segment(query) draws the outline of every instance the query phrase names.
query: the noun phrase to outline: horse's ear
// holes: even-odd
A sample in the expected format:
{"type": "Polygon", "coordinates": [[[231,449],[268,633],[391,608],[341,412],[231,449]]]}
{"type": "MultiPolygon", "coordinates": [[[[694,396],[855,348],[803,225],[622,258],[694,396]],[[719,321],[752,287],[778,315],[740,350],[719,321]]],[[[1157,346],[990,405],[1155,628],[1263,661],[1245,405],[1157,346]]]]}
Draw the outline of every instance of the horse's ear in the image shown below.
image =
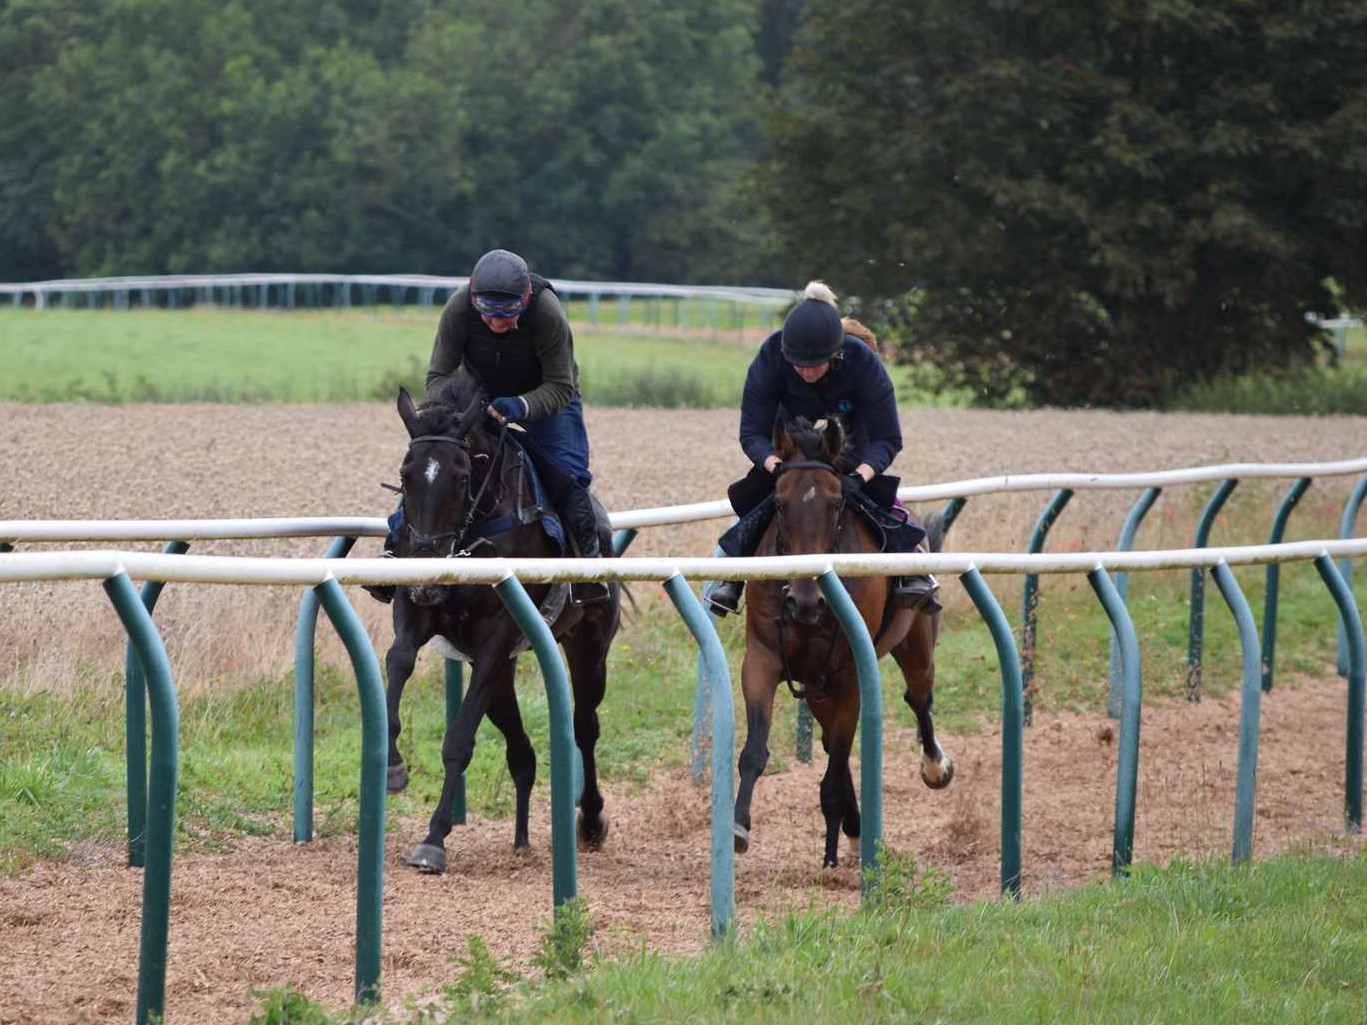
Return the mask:
{"type": "Polygon", "coordinates": [[[823,431],[823,453],[827,460],[834,463],[843,450],[845,441],[844,430],[838,417],[830,417],[819,422],[817,426],[823,431]]]}
{"type": "Polygon", "coordinates": [[[788,452],[792,444],[787,419],[780,418],[775,421],[772,438],[772,445],[776,453],[788,452]]]}
{"type": "Polygon", "coordinates": [[[468,435],[480,416],[484,401],[482,395],[476,394],[470,403],[462,412],[459,419],[457,429],[453,434],[458,439],[463,439],[468,435]]]}
{"type": "Polygon", "coordinates": [[[406,387],[400,386],[397,402],[397,411],[411,438],[418,435],[417,415],[416,408],[411,396],[406,387]]]}

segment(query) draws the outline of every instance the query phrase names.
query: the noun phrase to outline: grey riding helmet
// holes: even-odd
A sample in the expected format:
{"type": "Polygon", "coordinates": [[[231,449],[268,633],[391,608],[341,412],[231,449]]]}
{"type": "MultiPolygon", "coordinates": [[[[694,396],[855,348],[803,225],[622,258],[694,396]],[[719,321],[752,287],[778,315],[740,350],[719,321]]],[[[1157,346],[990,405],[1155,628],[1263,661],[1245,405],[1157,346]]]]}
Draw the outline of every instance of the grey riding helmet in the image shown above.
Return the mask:
{"type": "Polygon", "coordinates": [[[495,249],[484,254],[474,266],[469,281],[472,305],[482,315],[500,318],[518,317],[524,311],[530,298],[531,284],[528,266],[520,256],[507,250],[495,249]]]}
{"type": "Polygon", "coordinates": [[[792,309],[785,320],[782,331],[781,346],[785,359],[794,366],[807,367],[818,366],[831,360],[841,351],[844,333],[838,311],[830,303],[815,299],[805,299],[792,309]]]}

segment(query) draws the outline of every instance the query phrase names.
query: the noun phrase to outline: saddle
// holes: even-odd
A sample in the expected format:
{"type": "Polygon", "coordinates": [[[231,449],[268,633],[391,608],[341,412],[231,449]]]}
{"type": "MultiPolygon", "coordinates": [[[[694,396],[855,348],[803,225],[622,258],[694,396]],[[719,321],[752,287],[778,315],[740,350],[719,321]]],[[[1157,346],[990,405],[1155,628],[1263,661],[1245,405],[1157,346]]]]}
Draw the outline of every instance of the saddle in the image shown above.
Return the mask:
{"type": "MultiPolygon", "coordinates": [[[[880,552],[906,553],[915,551],[926,535],[926,530],[909,520],[905,511],[894,505],[900,477],[880,474],[862,488],[847,494],[847,503],[871,528],[880,542],[880,552]]],[[[774,515],[773,475],[756,467],[746,477],[730,486],[727,496],[740,519],[719,538],[718,545],[727,556],[736,557],[752,554],[774,515]]]]}
{"type": "Polygon", "coordinates": [[[568,543],[564,526],[554,508],[552,496],[559,493],[556,489],[572,483],[569,478],[536,444],[523,430],[509,430],[505,437],[510,442],[508,454],[522,470],[528,487],[518,490],[514,510],[505,515],[475,522],[471,527],[468,540],[472,542],[484,538],[488,538],[531,523],[537,522],[562,555],[566,553],[568,543]]]}

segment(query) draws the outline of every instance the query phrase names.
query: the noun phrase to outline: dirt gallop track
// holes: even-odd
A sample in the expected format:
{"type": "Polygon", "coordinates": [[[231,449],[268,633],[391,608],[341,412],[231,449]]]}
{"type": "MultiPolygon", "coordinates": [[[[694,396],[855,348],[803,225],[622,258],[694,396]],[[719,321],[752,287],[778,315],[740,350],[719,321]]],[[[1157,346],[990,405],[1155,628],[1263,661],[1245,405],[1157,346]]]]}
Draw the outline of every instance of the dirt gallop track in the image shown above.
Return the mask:
{"type": "MultiPolygon", "coordinates": [[[[0,407],[0,519],[384,515],[392,498],[376,485],[393,478],[404,435],[390,406],[334,407],[0,407]]],[[[313,997],[344,1005],[351,995],[356,853],[352,838],[335,837],[296,847],[283,835],[238,841],[226,854],[184,854],[175,859],[166,1011],[170,1023],[246,1022],[255,1005],[249,989],[296,983],[313,997]]],[[[1024,472],[1122,472],[1230,462],[1303,462],[1367,455],[1367,421],[1061,413],[1001,414],[955,411],[905,414],[908,447],[896,467],[910,483],[1024,472]]],[[[120,865],[120,849],[75,849],[70,859],[0,883],[0,1025],[128,1021],[135,1001],[141,875],[120,865]]],[[[500,956],[527,965],[551,906],[548,808],[533,808],[531,853],[514,855],[508,822],[473,821],[453,838],[449,874],[430,878],[406,872],[401,858],[423,823],[393,821],[386,847],[383,968],[387,999],[396,1002],[454,980],[469,934],[480,934],[500,956]]],[[[672,774],[633,794],[607,794],[614,829],[607,849],[580,857],[579,882],[597,924],[596,945],[609,953],[640,948],[695,952],[706,944],[709,842],[707,792],[672,774]]],[[[1034,893],[1106,875],[1114,800],[1116,730],[1105,717],[1052,713],[1045,706],[1026,735],[1025,890],[1034,893]]],[[[1152,860],[1229,851],[1238,702],[1209,700],[1198,705],[1148,709],[1143,720],[1136,856],[1152,860]]],[[[943,739],[959,770],[951,789],[933,794],[919,782],[911,737],[893,729],[886,766],[885,831],[889,843],[948,873],[965,898],[990,897],[998,886],[1000,735],[991,729],[943,739]]],[[[1342,681],[1284,677],[1265,700],[1255,842],[1258,855],[1338,836],[1342,803],[1344,707],[1342,681]]],[[[627,509],[713,499],[743,470],[732,414],[589,410],[599,493],[611,509],[627,509]]],[[[812,901],[854,905],[858,898],[857,849],[850,847],[841,868],[821,872],[817,782],[822,768],[787,761],[758,785],[753,848],[736,864],[739,920],[812,901]]],[[[184,691],[246,674],[284,670],[296,597],[268,588],[169,590],[159,611],[184,691]],[[230,617],[223,612],[223,592],[234,591],[230,617]]],[[[70,585],[4,585],[2,686],[61,689],[79,664],[117,664],[123,644],[100,594],[74,595],[70,585]]],[[[951,542],[956,550],[1020,549],[1046,494],[970,502],[951,542]]],[[[1109,547],[1133,494],[1086,495],[1063,537],[1077,547],[1109,547]]],[[[709,553],[719,523],[643,532],[632,554],[709,553]]],[[[1155,522],[1146,547],[1186,546],[1195,501],[1183,498],[1155,522]]],[[[319,554],[322,542],[197,545],[196,551],[319,554]]],[[[1318,484],[1302,507],[1330,522],[1352,480],[1318,484]]],[[[359,602],[377,644],[387,635],[381,609],[359,602]]],[[[951,613],[968,605],[951,593],[951,613]]]]}

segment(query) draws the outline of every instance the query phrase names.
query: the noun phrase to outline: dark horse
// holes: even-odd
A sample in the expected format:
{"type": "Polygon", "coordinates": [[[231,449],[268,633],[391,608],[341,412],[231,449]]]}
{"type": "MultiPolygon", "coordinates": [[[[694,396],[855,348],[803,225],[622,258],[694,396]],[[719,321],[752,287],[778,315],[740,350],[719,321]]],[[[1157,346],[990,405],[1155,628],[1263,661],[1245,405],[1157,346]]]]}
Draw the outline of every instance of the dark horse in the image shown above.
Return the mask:
{"type": "MultiPolygon", "coordinates": [[[[417,408],[406,390],[401,389],[396,406],[411,439],[400,470],[405,522],[395,551],[399,557],[549,557],[561,554],[539,521],[525,465],[526,452],[485,414],[487,401],[473,378],[461,371],[432,400],[417,408]]],[[[422,644],[439,637],[473,666],[466,696],[443,741],[444,786],[425,839],[411,852],[407,863],[427,872],[445,871],[445,840],[452,828],[451,802],[459,780],[472,758],[478,724],[486,714],[505,737],[507,762],[516,796],[514,847],[527,848],[529,803],[536,772],[536,757],[521,718],[514,687],[515,656],[528,645],[525,635],[491,585],[421,585],[398,588],[393,603],[394,641],[386,656],[390,791],[402,790],[408,773],[398,748],[400,698],[422,644]]],[[[528,586],[527,590],[565,651],[574,697],[573,733],[583,761],[583,786],[578,824],[579,841],[589,847],[601,844],[609,831],[596,772],[595,748],[599,735],[598,708],[605,693],[607,654],[620,622],[620,590],[614,583],[609,601],[581,606],[567,602],[568,584],[528,586]]],[[[606,514],[597,503],[603,551],[612,550],[606,514]]]]}
{"type": "MultiPolygon", "coordinates": [[[[852,838],[860,836],[860,815],[849,762],[859,718],[860,694],[855,656],[814,578],[799,578],[788,581],[752,580],[746,620],[747,646],[742,667],[742,689],[746,706],[747,736],[739,761],[740,782],[735,811],[735,848],[740,853],[749,848],[753,787],[766,766],[775,690],[784,679],[796,695],[805,697],[820,727],[829,765],[820,785],[820,804],[826,823],[824,866],[837,866],[840,829],[852,838]]],[[[801,417],[776,427],[773,446],[782,463],[775,485],[775,515],[758,548],[758,556],[824,553],[867,553],[881,550],[877,530],[845,495],[836,462],[846,440],[838,420],[810,422],[801,417]]],[[[939,614],[899,609],[889,603],[891,580],[883,577],[842,578],[872,637],[879,657],[891,651],[906,680],[905,700],[916,715],[923,751],[921,778],[933,789],[949,785],[954,766],[935,741],[931,710],[939,614]]],[[[937,549],[944,532],[938,516],[926,524],[932,548],[937,549]]]]}

